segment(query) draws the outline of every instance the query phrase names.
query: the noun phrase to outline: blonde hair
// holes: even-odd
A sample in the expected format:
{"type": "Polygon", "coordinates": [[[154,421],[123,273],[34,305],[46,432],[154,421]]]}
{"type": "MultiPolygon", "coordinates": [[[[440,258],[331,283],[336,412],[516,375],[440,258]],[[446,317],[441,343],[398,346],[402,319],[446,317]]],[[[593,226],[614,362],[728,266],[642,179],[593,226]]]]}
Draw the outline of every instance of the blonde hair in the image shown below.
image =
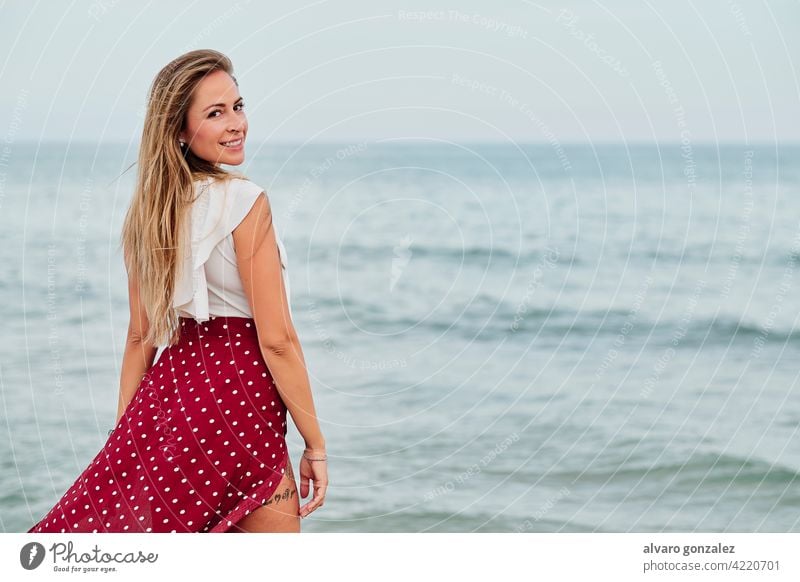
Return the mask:
{"type": "Polygon", "coordinates": [[[207,178],[227,180],[233,177],[247,178],[242,173],[225,171],[215,164],[195,155],[186,147],[186,153],[180,148],[178,135],[185,126],[186,114],[198,83],[209,74],[218,70],[226,71],[237,84],[230,59],[220,52],[213,50],[195,50],[179,56],[160,70],[151,85],[139,152],[136,184],[123,226],[120,240],[129,277],[135,276],[138,282],[140,300],[147,312],[149,327],[143,341],[155,346],[176,344],[180,334],[179,316],[172,303],[178,271],[181,266],[185,243],[181,234],[187,223],[195,191],[194,180],[207,178]]]}

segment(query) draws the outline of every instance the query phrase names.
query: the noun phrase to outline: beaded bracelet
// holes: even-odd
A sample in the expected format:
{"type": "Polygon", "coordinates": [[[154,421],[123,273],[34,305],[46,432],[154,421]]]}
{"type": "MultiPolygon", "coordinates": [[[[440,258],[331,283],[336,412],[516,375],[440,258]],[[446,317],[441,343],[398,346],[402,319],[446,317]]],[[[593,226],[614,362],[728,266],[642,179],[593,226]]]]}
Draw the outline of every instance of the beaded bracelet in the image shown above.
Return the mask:
{"type": "Polygon", "coordinates": [[[326,461],[327,459],[327,455],[326,455],[322,458],[311,458],[307,456],[306,455],[304,451],[303,456],[304,458],[310,461],[326,461]]]}

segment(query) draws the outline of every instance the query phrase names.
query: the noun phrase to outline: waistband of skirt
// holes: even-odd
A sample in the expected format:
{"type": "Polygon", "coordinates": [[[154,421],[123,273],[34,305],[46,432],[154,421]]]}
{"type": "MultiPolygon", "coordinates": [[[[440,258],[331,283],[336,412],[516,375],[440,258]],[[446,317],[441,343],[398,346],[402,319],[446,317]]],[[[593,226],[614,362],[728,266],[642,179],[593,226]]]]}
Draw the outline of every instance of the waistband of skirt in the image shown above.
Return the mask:
{"type": "Polygon", "coordinates": [[[224,335],[232,333],[251,334],[256,334],[255,322],[253,318],[234,316],[215,316],[211,315],[209,321],[199,322],[193,318],[187,317],[179,317],[181,331],[215,334],[216,335],[224,335]]]}

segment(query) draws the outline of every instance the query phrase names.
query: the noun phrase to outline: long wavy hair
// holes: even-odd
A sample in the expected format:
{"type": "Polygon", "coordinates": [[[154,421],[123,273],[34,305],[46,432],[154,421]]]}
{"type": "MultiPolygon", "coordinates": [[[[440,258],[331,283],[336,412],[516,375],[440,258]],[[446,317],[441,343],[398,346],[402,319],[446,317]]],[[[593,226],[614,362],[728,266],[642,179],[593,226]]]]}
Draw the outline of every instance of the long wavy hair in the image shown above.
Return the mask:
{"type": "Polygon", "coordinates": [[[175,286],[187,240],[181,234],[190,218],[189,212],[195,199],[195,180],[205,178],[226,180],[235,177],[247,178],[242,173],[225,171],[214,163],[196,156],[186,146],[180,147],[178,136],[185,126],[187,111],[198,83],[209,74],[218,70],[226,71],[238,86],[230,59],[218,51],[206,49],[187,52],[172,61],[159,71],[150,88],[139,153],[136,185],[123,225],[120,240],[129,277],[135,276],[138,283],[140,300],[147,312],[149,327],[143,341],[155,346],[174,345],[180,338],[179,314],[172,305],[175,286]]]}

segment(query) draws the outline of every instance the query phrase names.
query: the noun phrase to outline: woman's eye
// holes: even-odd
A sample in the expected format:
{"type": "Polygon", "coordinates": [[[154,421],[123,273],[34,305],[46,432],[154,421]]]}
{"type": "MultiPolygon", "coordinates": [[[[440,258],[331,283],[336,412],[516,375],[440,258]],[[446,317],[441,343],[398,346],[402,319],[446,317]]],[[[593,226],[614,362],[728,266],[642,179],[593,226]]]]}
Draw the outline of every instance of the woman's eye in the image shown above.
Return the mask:
{"type": "MultiPolygon", "coordinates": [[[[221,113],[221,111],[219,110],[214,110],[209,114],[209,118],[214,117],[216,113],[221,113]]],[[[237,107],[244,108],[244,102],[241,102],[234,106],[234,110],[237,107]]]]}

